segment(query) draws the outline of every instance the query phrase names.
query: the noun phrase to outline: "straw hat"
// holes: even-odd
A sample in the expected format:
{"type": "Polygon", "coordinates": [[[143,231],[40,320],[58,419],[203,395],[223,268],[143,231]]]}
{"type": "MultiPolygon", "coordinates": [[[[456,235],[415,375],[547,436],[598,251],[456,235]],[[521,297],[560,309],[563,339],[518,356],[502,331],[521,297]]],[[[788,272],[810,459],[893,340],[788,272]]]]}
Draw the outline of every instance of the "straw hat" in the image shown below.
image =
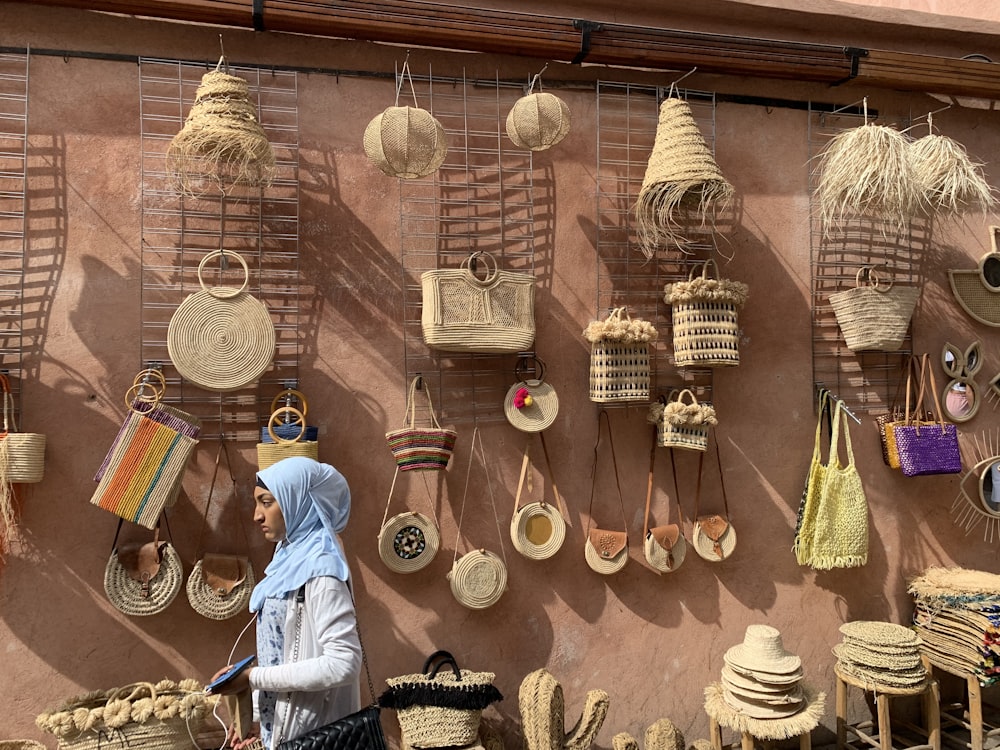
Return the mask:
{"type": "Polygon", "coordinates": [[[504,561],[494,553],[484,550],[473,550],[455,561],[451,570],[447,575],[453,595],[462,604],[471,609],[485,609],[496,603],[507,589],[507,571],[504,561]]]}
{"type": "Polygon", "coordinates": [[[412,573],[425,567],[435,558],[440,546],[439,531],[433,520],[418,512],[407,511],[394,516],[385,523],[378,534],[378,549],[380,557],[389,569],[399,573],[412,573]]]}
{"type": "Polygon", "coordinates": [[[363,147],[370,160],[385,174],[404,179],[414,179],[430,175],[442,165],[446,157],[448,146],[446,133],[440,122],[429,112],[418,107],[400,106],[390,106],[370,121],[363,136],[363,147]]]}
{"type": "MultiPolygon", "coordinates": [[[[731,647],[724,655],[724,662],[734,670],[743,674],[750,673],[754,675],[761,673],[768,675],[782,676],[801,675],[801,661],[799,657],[785,650],[780,632],[771,626],[760,624],[747,626],[743,643],[731,647]]],[[[771,682],[781,682],[772,678],[771,682]]]]}
{"type": "Polygon", "coordinates": [[[569,133],[571,122],[569,107],[563,100],[550,93],[533,93],[520,98],[513,106],[506,119],[506,131],[514,145],[534,151],[545,150],[558,143],[569,133]]]}
{"type": "Polygon", "coordinates": [[[791,689],[789,685],[798,686],[801,678],[796,678],[794,682],[777,683],[766,680],[762,680],[736,671],[724,664],[721,674],[723,683],[728,687],[742,688],[746,690],[752,690],[765,695],[768,694],[772,695],[786,693],[791,689]]]}
{"type": "Polygon", "coordinates": [[[877,648],[870,648],[845,641],[837,646],[836,654],[845,661],[875,669],[895,671],[905,671],[918,668],[922,664],[920,650],[915,648],[907,653],[895,653],[877,648]]]}
{"type": "Polygon", "coordinates": [[[778,706],[785,706],[791,704],[800,704],[804,697],[800,683],[789,686],[783,693],[767,693],[731,684],[723,677],[722,683],[728,692],[735,697],[757,703],[778,706]]]}
{"type": "Polygon", "coordinates": [[[522,431],[532,433],[545,429],[553,423],[558,413],[559,403],[555,388],[539,379],[530,379],[516,382],[509,389],[504,400],[504,412],[509,424],[522,431]]]}
{"type": "Polygon", "coordinates": [[[510,530],[512,542],[519,553],[528,558],[537,560],[548,559],[558,552],[564,542],[566,534],[566,524],[565,520],[557,507],[544,502],[532,502],[518,508],[511,519],[510,530]]]}
{"type": "Polygon", "coordinates": [[[789,717],[799,712],[805,705],[804,699],[782,705],[752,700],[735,695],[729,689],[723,688],[723,699],[729,706],[738,712],[752,718],[761,719],[775,719],[789,717]]]}

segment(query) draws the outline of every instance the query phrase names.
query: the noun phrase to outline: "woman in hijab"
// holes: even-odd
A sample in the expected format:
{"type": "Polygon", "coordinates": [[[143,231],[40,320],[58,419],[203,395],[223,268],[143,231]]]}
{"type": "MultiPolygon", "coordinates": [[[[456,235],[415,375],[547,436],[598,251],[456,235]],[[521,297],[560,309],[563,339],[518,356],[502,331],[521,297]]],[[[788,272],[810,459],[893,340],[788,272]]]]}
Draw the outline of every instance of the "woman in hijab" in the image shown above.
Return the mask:
{"type": "MultiPolygon", "coordinates": [[[[278,544],[264,577],[251,592],[250,609],[257,614],[257,664],[215,692],[230,694],[253,689],[255,712],[265,750],[274,750],[279,744],[359,710],[358,678],[362,662],[353,603],[348,584],[349,568],[337,535],[346,527],[350,510],[350,492],[344,477],[333,467],[305,457],[289,457],[257,473],[254,519],[267,540],[278,544]]],[[[233,747],[247,744],[245,739],[233,747]]]]}

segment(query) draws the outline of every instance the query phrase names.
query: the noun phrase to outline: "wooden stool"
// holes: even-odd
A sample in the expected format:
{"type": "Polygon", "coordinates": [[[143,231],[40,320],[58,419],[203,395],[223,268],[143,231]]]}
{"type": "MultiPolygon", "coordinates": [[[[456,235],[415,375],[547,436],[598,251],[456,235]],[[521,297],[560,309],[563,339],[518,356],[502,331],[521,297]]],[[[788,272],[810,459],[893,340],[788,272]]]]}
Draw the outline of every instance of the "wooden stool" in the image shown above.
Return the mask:
{"type": "Polygon", "coordinates": [[[954,668],[937,662],[924,652],[923,659],[926,668],[932,673],[936,669],[959,678],[965,682],[965,689],[967,705],[963,707],[963,716],[958,716],[952,713],[953,708],[947,707],[941,711],[941,716],[948,722],[962,727],[970,732],[970,741],[965,745],[972,750],[983,750],[986,738],[1000,734],[1000,728],[994,727],[987,729],[982,706],[982,689],[978,677],[970,672],[958,671],[954,668]]]}
{"type": "MultiPolygon", "coordinates": [[[[741,750],[754,750],[755,743],[759,742],[765,750],[772,750],[776,740],[758,738],[743,730],[741,734],[741,750]]],[[[710,716],[710,740],[714,750],[724,750],[722,735],[722,728],[715,717],[710,716]]],[[[799,750],[811,750],[811,735],[809,731],[799,735],[799,750]]]]}
{"type": "Polygon", "coordinates": [[[837,729],[837,749],[842,750],[847,746],[848,732],[866,744],[879,750],[894,750],[890,713],[890,699],[900,696],[922,696],[923,717],[926,725],[924,729],[908,726],[927,735],[927,744],[906,746],[905,750],[941,750],[940,709],[940,692],[938,682],[931,677],[916,687],[900,688],[881,686],[876,690],[863,681],[843,672],[838,664],[834,667],[837,680],[836,701],[837,729]],[[874,693],[877,723],[877,731],[874,735],[868,734],[874,727],[871,721],[852,724],[847,723],[847,686],[859,688],[868,693],[874,693]]]}

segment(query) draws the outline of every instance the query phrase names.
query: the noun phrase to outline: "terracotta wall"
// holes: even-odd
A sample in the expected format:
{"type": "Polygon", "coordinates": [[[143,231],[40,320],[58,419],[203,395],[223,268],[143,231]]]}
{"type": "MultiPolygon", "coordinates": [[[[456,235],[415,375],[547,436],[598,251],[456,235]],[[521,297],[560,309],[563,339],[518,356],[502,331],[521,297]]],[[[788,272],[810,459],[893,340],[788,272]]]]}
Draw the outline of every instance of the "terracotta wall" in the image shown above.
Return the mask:
{"type": "MultiPolygon", "coordinates": [[[[392,96],[392,80],[299,75],[302,269],[310,318],[300,377],[323,429],[322,455],[349,477],[355,508],[345,538],[358,584],[359,613],[377,690],[389,676],[415,671],[432,650],[448,648],[470,669],[494,671],[505,700],[486,714],[512,748],[519,744],[518,685],[527,672],[546,666],[564,686],[569,724],[578,716],[586,690],[603,687],[612,702],[598,745],[608,747],[617,731],[637,736],[660,717],[670,717],[691,741],[708,733],[702,690],[718,678],[725,649],[741,641],[748,624],[767,623],[781,629],[787,648],[802,656],[807,682],[829,696],[819,741],[834,727],[832,653],[841,623],[858,618],[908,622],[907,579],[934,564],[997,569],[997,545],[954,525],[951,510],[960,482],[956,476],[907,479],[883,467],[871,418],[853,427],[854,449],[871,506],[870,557],[865,568],[819,573],[797,566],[790,547],[815,424],[811,360],[807,113],[791,108],[720,104],[717,113],[717,160],[739,193],[741,206],[726,274],[750,284],[741,367],[717,373],[714,386],[730,505],[740,542],[733,558],[715,566],[693,556],[677,574],[659,577],[644,566],[639,541],[649,445],[642,409],[613,412],[632,540],[632,559],[621,574],[607,579],[589,571],[582,556],[597,408],[586,397],[587,346],[579,334],[595,313],[595,97],[591,89],[564,92],[575,119],[570,137],[535,161],[553,180],[552,242],[536,248],[550,268],[550,282],[539,298],[539,331],[561,400],[560,418],[548,434],[573,524],[563,551],[546,563],[523,559],[507,544],[510,589],[495,608],[472,612],[455,602],[446,582],[470,441],[462,445],[441,497],[444,549],[428,569],[408,577],[389,573],[377,556],[375,540],[392,474],[382,435],[401,418],[405,390],[399,291],[371,281],[380,273],[396,273],[399,256],[398,185],[371,166],[360,147],[364,125],[392,96]]],[[[140,680],[210,675],[223,664],[246,618],[214,623],[193,613],[181,596],[164,614],[138,620],[121,616],[106,600],[101,583],[115,525],[111,515],[89,505],[93,476],[123,416],[122,396],[139,366],[140,265],[139,72],[131,63],[32,55],[30,71],[28,266],[29,335],[25,338],[24,428],[48,436],[46,477],[25,498],[19,537],[0,570],[0,671],[7,689],[0,704],[0,737],[53,741],[34,728],[34,716],[72,695],[140,680]]],[[[0,8],[4,45],[140,54],[173,59],[215,59],[219,30],[4,3],[0,8]]],[[[989,249],[986,227],[993,217],[975,216],[937,228],[934,250],[923,259],[924,289],[915,324],[915,348],[937,354],[944,342],[983,341],[988,376],[1000,370],[992,329],[974,322],[957,308],[948,288],[947,268],[970,267],[989,249]]],[[[398,47],[226,30],[230,59],[391,72],[406,53],[398,47]]],[[[923,95],[696,76],[686,83],[702,90],[850,104],[869,95],[890,123],[940,106],[923,95]]],[[[1000,179],[993,157],[1000,149],[996,112],[955,106],[935,122],[984,160],[991,181],[1000,179]]],[[[442,75],[528,77],[539,61],[414,49],[412,59],[442,75]]],[[[172,522],[182,553],[189,558],[215,451],[200,448],[172,522]]],[[[485,426],[502,515],[509,513],[519,465],[520,436],[504,423],[485,426]]],[[[550,65],[550,78],[667,83],[661,74],[550,65]]],[[[253,444],[244,444],[235,463],[247,513],[255,458],[253,444]]],[[[1000,426],[991,404],[962,431],[974,436],[1000,426]]],[[[493,538],[486,506],[469,537],[493,538]]],[[[261,571],[271,550],[255,539],[251,553],[261,571]]],[[[406,491],[419,498],[423,488],[411,481],[406,491]]],[[[658,25],[679,27],[672,15],[658,25]]]]}

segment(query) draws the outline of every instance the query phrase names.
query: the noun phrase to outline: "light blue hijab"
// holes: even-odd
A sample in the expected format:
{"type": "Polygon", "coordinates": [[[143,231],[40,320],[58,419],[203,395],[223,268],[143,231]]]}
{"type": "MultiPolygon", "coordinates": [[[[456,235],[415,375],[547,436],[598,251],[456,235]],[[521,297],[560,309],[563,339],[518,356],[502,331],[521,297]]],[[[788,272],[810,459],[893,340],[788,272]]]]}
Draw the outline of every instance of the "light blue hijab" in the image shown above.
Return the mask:
{"type": "Polygon", "coordinates": [[[349,575],[349,568],[336,535],[346,527],[350,512],[351,498],[346,479],[332,466],[304,457],[288,457],[257,473],[258,478],[275,498],[282,512],[286,527],[286,539],[278,544],[272,560],[265,569],[265,576],[255,587],[250,598],[250,612],[260,611],[266,598],[279,598],[299,588],[312,578],[319,576],[330,576],[346,581],[349,575]]]}

